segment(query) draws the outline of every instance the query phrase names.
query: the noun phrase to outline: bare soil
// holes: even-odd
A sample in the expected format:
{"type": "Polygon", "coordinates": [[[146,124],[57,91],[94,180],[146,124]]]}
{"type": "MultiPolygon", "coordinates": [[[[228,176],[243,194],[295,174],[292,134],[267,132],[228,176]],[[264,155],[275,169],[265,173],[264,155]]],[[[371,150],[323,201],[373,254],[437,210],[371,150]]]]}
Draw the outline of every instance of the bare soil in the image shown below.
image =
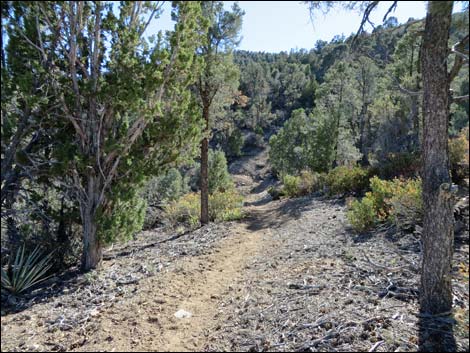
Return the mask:
{"type": "Polygon", "coordinates": [[[246,161],[255,164],[234,166],[243,173],[235,176],[238,185],[246,194],[246,217],[240,221],[209,225],[181,236],[157,230],[143,232],[132,242],[106,250],[102,268],[87,274],[70,274],[55,278],[25,298],[13,298],[2,308],[1,327],[2,351],[413,351],[424,349],[436,332],[446,337],[444,350],[468,351],[468,276],[461,269],[468,265],[468,228],[456,238],[454,276],[454,299],[455,309],[453,317],[434,318],[430,321],[419,315],[418,292],[420,249],[419,232],[403,234],[390,227],[359,235],[352,233],[345,216],[346,208],[342,199],[333,200],[312,196],[288,200],[272,201],[265,189],[274,182],[266,177],[255,180],[257,170],[264,171],[266,161],[263,154],[257,158],[246,161]],[[177,318],[174,314],[181,309],[191,313],[191,317],[177,318]]]}

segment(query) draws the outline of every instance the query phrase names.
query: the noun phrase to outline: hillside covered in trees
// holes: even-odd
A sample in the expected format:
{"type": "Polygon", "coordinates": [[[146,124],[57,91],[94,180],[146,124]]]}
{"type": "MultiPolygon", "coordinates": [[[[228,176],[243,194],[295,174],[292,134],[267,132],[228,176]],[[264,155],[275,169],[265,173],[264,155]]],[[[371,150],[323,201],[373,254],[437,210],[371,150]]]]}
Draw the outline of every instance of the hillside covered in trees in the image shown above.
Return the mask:
{"type": "MultiPolygon", "coordinates": [[[[2,2],[1,213],[1,252],[2,351],[423,351],[468,351],[469,331],[469,135],[468,4],[463,12],[452,13],[452,2],[429,2],[426,19],[412,19],[402,24],[389,12],[400,3],[394,1],[382,24],[369,33],[361,29],[378,2],[349,2],[364,13],[360,31],[348,37],[338,35],[329,42],[318,40],[312,48],[276,53],[238,50],[245,12],[236,2],[230,9],[219,1],[171,2],[173,29],[148,37],[147,28],[162,15],[164,2],[10,2],[2,2]]],[[[305,2],[305,12],[334,11],[337,2],[305,2]]]]}

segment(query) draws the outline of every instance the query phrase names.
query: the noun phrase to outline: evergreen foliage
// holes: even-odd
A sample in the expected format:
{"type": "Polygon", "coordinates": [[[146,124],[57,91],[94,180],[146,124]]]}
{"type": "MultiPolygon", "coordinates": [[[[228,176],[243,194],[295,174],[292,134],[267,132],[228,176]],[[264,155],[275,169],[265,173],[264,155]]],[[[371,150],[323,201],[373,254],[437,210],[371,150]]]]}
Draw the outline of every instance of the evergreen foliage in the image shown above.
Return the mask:
{"type": "Polygon", "coordinates": [[[318,172],[327,171],[331,162],[333,145],[330,137],[328,121],[324,120],[322,116],[315,120],[313,113],[308,115],[303,109],[298,109],[293,112],[291,117],[277,133],[270,138],[270,151],[269,155],[270,161],[275,172],[279,174],[285,173],[290,174],[296,174],[305,169],[318,172]]]}
{"type": "Polygon", "coordinates": [[[233,188],[233,182],[227,168],[227,161],[223,152],[218,150],[216,151],[210,150],[209,155],[209,176],[208,181],[209,189],[209,193],[212,194],[218,191],[223,192],[233,188]]]}

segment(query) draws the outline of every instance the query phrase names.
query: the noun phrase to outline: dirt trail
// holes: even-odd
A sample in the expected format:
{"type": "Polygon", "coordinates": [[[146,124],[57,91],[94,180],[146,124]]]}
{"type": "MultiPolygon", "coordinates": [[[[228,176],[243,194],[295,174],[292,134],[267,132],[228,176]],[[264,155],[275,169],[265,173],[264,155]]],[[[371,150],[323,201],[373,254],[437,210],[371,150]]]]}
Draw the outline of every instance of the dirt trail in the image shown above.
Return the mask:
{"type": "Polygon", "coordinates": [[[113,336],[112,348],[121,351],[131,350],[136,351],[197,351],[203,348],[204,338],[217,322],[215,317],[218,312],[217,302],[222,297],[236,290],[235,285],[242,275],[243,268],[251,258],[262,246],[266,233],[247,231],[245,223],[236,224],[230,235],[215,246],[210,254],[183,259],[177,266],[175,271],[165,273],[157,278],[151,277],[139,283],[139,293],[129,301],[121,302],[100,318],[102,331],[92,338],[97,344],[85,344],[78,350],[86,351],[103,349],[103,344],[109,335],[113,336]],[[181,309],[190,312],[192,316],[188,318],[175,318],[174,313],[181,309]],[[130,320],[125,320],[124,312],[130,312],[130,320]]]}
{"type": "MultiPolygon", "coordinates": [[[[417,298],[419,253],[419,240],[415,234],[399,235],[387,229],[357,236],[349,229],[343,200],[309,197],[272,201],[266,190],[274,182],[266,173],[267,154],[263,152],[231,166],[237,186],[245,195],[246,217],[241,221],[208,225],[178,238],[154,230],[140,234],[139,239],[108,251],[102,269],[87,275],[80,275],[58,287],[54,283],[43,299],[24,299],[20,312],[1,316],[2,351],[331,351],[367,351],[373,347],[377,351],[415,351],[423,337],[417,298]],[[190,312],[192,317],[178,318],[174,314],[180,310],[190,312]]],[[[463,316],[467,326],[457,325],[454,331],[458,351],[468,351],[468,280],[459,275],[458,264],[468,264],[468,231],[466,237],[456,241],[454,289],[456,313],[463,316]]]]}
{"type": "MultiPolygon", "coordinates": [[[[207,338],[213,330],[224,325],[217,316],[224,311],[219,308],[219,301],[246,290],[243,285],[244,270],[250,263],[270,242],[271,234],[269,229],[257,230],[251,229],[253,223],[269,218],[268,212],[274,205],[252,206],[268,195],[265,191],[247,195],[246,219],[233,223],[228,235],[214,246],[209,253],[193,257],[183,258],[177,263],[174,271],[169,271],[158,277],[151,277],[139,282],[138,292],[130,300],[122,301],[100,316],[100,331],[95,333],[87,342],[79,347],[76,351],[96,351],[104,349],[103,342],[110,342],[109,347],[117,351],[201,351],[207,343],[207,338]],[[181,309],[191,313],[190,317],[176,318],[174,314],[181,309]]],[[[250,176],[241,176],[245,182],[245,193],[256,185],[250,176]]]]}
{"type": "MultiPolygon", "coordinates": [[[[2,346],[9,350],[15,349],[20,339],[20,350],[39,350],[43,347],[55,350],[89,351],[200,351],[207,343],[207,338],[212,331],[225,323],[218,318],[223,311],[219,303],[246,290],[243,284],[245,270],[256,255],[260,254],[270,240],[270,231],[249,229],[257,217],[263,217],[257,206],[247,205],[247,218],[239,222],[230,222],[223,236],[220,229],[214,229],[214,239],[207,243],[206,249],[191,253],[191,242],[182,237],[181,248],[174,240],[168,254],[179,248],[182,256],[177,256],[166,269],[136,281],[132,275],[121,283],[129,283],[128,290],[122,296],[120,287],[110,289],[110,303],[103,299],[93,310],[88,310],[86,303],[77,304],[79,295],[68,301],[66,294],[62,298],[66,306],[83,306],[88,312],[83,320],[66,320],[75,313],[55,309],[63,305],[59,300],[36,304],[26,316],[21,313],[2,318],[2,346]],[[32,325],[45,319],[46,324],[41,323],[33,332],[24,329],[17,323],[26,317],[32,325]],[[191,317],[177,318],[174,314],[180,310],[191,312],[191,317]],[[48,340],[36,340],[38,333],[48,340]],[[40,313],[49,313],[47,318],[40,313]],[[76,326],[76,321],[84,323],[76,326]]],[[[96,301],[96,295],[108,291],[98,287],[107,285],[107,278],[114,279],[116,269],[129,271],[141,260],[140,266],[145,269],[151,267],[152,257],[164,256],[159,253],[140,254],[137,259],[132,259],[137,251],[130,244],[122,248],[130,257],[106,261],[91,284],[92,288],[83,290],[91,294],[91,302],[96,301]]],[[[244,194],[249,193],[255,184],[250,176],[239,175],[244,181],[244,194]]],[[[248,205],[266,196],[266,192],[246,194],[248,205]]]]}

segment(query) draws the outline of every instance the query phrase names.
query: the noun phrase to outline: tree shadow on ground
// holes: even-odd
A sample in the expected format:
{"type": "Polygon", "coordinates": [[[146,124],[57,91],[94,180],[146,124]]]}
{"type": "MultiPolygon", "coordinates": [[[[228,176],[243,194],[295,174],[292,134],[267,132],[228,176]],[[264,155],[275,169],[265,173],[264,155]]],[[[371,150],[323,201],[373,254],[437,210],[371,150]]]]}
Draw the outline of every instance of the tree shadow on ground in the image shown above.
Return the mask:
{"type": "Polygon", "coordinates": [[[457,352],[457,346],[454,334],[454,327],[456,323],[455,319],[451,315],[445,316],[433,316],[422,312],[418,323],[419,327],[419,352],[457,352]]]}
{"type": "Polygon", "coordinates": [[[274,184],[275,184],[276,180],[274,177],[270,176],[270,177],[263,179],[263,181],[259,184],[250,190],[250,193],[260,193],[264,191],[274,184]]]}
{"type": "Polygon", "coordinates": [[[260,201],[260,205],[270,204],[270,207],[266,208],[261,207],[250,212],[244,220],[248,224],[247,229],[251,231],[257,231],[269,228],[276,228],[290,220],[297,220],[305,210],[311,206],[311,199],[307,198],[299,198],[297,199],[287,199],[270,202],[266,202],[261,199],[260,201]]]}
{"type": "Polygon", "coordinates": [[[312,209],[316,206],[315,202],[317,201],[328,202],[334,205],[338,205],[341,204],[341,200],[329,200],[322,197],[317,197],[307,196],[293,199],[285,199],[271,202],[266,198],[262,199],[252,204],[260,207],[251,211],[244,220],[248,225],[247,229],[251,231],[256,231],[269,228],[277,228],[289,221],[294,221],[300,218],[304,212],[312,209]],[[269,203],[269,207],[264,207],[269,203]]]}
{"type": "Polygon", "coordinates": [[[251,202],[244,202],[244,206],[262,206],[267,204],[273,201],[272,197],[268,194],[263,197],[255,201],[251,202]]]}

